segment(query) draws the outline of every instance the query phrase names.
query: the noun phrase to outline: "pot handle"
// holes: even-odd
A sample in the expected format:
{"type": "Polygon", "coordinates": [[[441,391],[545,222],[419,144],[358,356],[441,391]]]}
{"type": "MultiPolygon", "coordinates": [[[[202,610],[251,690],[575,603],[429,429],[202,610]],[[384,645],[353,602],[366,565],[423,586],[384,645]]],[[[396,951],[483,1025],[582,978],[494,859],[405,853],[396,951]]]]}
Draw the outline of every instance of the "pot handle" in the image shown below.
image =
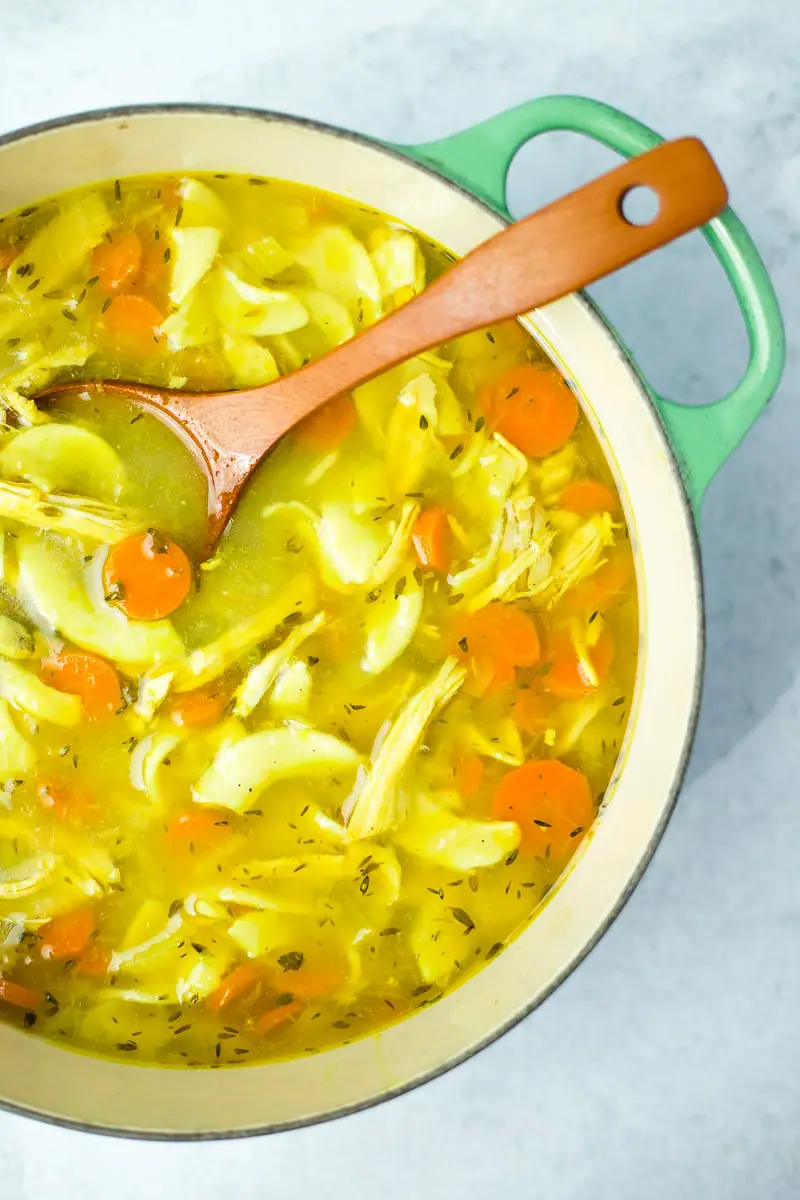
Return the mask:
{"type": "MultiPolygon", "coordinates": [[[[746,325],[750,349],[748,365],[739,384],[723,399],[700,406],[686,406],[650,391],[676,454],[694,510],[698,510],[710,481],[745,435],[776,390],[783,371],[785,356],[784,328],[777,298],[762,260],[748,232],[729,207],[701,229],[729,279],[746,325]]],[[[415,146],[397,146],[398,151],[460,184],[507,218],[506,181],[511,161],[521,146],[540,133],[569,130],[592,138],[627,158],[640,154],[662,142],[663,138],[645,125],[609,105],[583,97],[565,95],[536,98],[445,139],[415,146]]]]}

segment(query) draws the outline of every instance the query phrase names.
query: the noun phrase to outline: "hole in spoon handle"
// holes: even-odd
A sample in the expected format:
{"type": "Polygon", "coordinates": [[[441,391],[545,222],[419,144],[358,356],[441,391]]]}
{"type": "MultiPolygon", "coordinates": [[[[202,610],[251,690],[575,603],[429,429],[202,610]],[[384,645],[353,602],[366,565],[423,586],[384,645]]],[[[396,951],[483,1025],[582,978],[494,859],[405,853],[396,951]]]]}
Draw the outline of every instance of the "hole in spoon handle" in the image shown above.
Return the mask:
{"type": "Polygon", "coordinates": [[[705,145],[697,138],[684,138],[665,143],[618,167],[507,228],[466,256],[413,302],[418,312],[418,330],[434,344],[496,321],[520,315],[573,292],[617,270],[703,224],[722,211],[727,202],[727,188],[705,145]],[[627,206],[643,190],[657,203],[642,223],[627,206]],[[427,300],[428,313],[424,314],[421,302],[427,300]]]}
{"type": "Polygon", "coordinates": [[[611,273],[707,222],[727,204],[727,188],[706,147],[697,138],[683,138],[664,144],[624,164],[526,218],[486,243],[464,261],[476,264],[485,274],[495,300],[492,319],[503,319],[553,301],[611,273]],[[637,218],[637,208],[628,206],[644,191],[655,203],[644,221],[637,218]]]}
{"type": "Polygon", "coordinates": [[[622,219],[630,225],[643,226],[651,224],[657,219],[660,209],[660,202],[658,194],[651,188],[643,185],[637,185],[626,190],[620,198],[618,207],[622,219]]]}

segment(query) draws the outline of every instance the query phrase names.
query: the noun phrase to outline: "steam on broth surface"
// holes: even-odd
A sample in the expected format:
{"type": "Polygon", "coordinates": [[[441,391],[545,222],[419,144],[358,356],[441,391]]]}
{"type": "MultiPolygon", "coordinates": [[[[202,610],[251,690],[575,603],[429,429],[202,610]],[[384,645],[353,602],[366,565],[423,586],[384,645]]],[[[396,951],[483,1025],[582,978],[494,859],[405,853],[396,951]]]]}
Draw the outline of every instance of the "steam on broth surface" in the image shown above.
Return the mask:
{"type": "Polygon", "coordinates": [[[632,560],[618,493],[573,392],[520,326],[510,322],[438,347],[337,400],[287,437],[259,470],[214,558],[201,563],[208,485],[187,449],[156,419],[116,398],[83,397],[39,407],[30,397],[55,380],[114,377],[215,391],[254,385],[289,373],[410,299],[446,266],[446,253],[381,215],[298,185],[268,180],[215,176],[134,178],[55,197],[0,220],[0,705],[0,1018],[94,1053],[170,1065],[229,1065],[320,1050],[374,1031],[431,1002],[493,958],[533,914],[590,827],[618,756],[633,688],[637,621],[632,560]]]}

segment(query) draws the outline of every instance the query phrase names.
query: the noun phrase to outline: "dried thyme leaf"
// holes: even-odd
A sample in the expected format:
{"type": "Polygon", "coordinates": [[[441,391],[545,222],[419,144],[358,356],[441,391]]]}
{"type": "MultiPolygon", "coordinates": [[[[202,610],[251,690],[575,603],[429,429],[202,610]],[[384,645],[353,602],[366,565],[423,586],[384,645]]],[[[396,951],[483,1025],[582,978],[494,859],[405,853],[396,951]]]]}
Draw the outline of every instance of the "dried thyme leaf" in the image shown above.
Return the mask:
{"type": "Polygon", "coordinates": [[[456,920],[464,926],[467,933],[475,929],[475,924],[471,917],[463,908],[455,907],[451,907],[450,910],[456,920]]]}
{"type": "Polygon", "coordinates": [[[304,954],[300,951],[290,951],[279,956],[277,961],[282,968],[284,972],[299,970],[302,966],[304,961],[304,954]]]}

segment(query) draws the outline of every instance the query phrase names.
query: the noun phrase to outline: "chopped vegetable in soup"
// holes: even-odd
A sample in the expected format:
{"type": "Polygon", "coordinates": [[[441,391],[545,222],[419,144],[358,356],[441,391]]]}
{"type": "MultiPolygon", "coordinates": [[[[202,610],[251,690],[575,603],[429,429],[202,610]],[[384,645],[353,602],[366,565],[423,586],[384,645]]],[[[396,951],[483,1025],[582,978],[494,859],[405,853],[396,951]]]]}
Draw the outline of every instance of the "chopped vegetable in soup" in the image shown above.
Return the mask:
{"type": "Polygon", "coordinates": [[[201,562],[208,487],[189,451],[155,418],[117,398],[75,397],[36,404],[35,395],[54,381],[114,377],[196,389],[246,388],[289,373],[415,296],[449,259],[409,230],[341,199],[278,181],[212,176],[125,180],[50,199],[0,220],[0,815],[0,1017],[29,1030],[100,1054],[169,1065],[218,1066],[295,1055],[346,1043],[427,1005],[492,959],[533,915],[590,828],[620,752],[635,675],[636,611],[632,557],[615,485],[573,391],[519,324],[510,322],[439,347],[334,401],[287,436],[256,475],[214,557],[201,562]]]}

